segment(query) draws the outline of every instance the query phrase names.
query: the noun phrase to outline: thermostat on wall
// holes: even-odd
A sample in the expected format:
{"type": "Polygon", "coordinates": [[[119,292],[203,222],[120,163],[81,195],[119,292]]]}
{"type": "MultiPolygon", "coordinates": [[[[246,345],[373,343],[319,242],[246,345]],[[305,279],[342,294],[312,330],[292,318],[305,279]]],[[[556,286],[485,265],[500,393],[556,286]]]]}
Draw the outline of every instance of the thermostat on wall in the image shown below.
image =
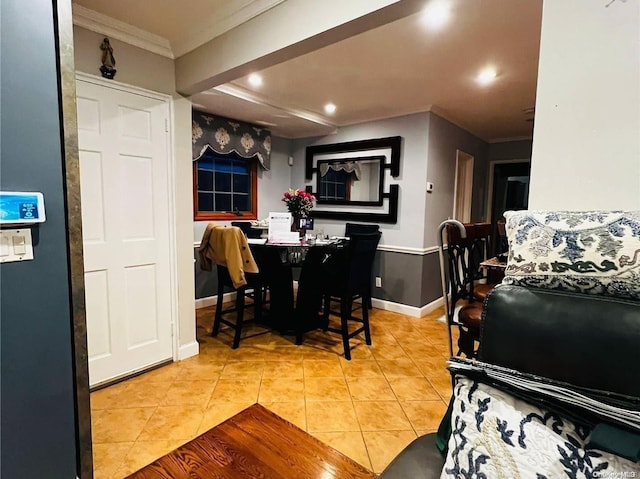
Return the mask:
{"type": "Polygon", "coordinates": [[[0,226],[11,225],[20,225],[41,223],[46,220],[43,194],[39,192],[8,192],[2,191],[0,194],[0,226]]]}

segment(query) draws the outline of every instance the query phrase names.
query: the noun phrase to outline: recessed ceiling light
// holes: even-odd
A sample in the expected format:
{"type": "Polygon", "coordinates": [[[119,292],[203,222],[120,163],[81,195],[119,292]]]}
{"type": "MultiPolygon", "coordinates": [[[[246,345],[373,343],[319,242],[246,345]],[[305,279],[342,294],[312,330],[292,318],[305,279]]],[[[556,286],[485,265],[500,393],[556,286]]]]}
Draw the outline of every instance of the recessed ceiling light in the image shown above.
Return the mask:
{"type": "Polygon", "coordinates": [[[324,107],[324,109],[326,113],[331,115],[331,114],[335,113],[336,109],[337,108],[335,104],[331,103],[327,103],[324,107]]]}
{"type": "Polygon", "coordinates": [[[257,87],[261,86],[263,82],[263,81],[262,77],[258,74],[254,73],[250,75],[249,74],[248,81],[252,86],[257,87]]]}
{"type": "Polygon", "coordinates": [[[424,22],[427,27],[433,30],[436,30],[440,28],[448,22],[450,18],[450,6],[445,1],[439,0],[432,0],[424,9],[422,17],[424,22]]]}
{"type": "Polygon", "coordinates": [[[497,73],[495,69],[491,68],[486,68],[477,75],[476,80],[479,84],[483,85],[487,85],[491,83],[496,79],[497,73]]]}

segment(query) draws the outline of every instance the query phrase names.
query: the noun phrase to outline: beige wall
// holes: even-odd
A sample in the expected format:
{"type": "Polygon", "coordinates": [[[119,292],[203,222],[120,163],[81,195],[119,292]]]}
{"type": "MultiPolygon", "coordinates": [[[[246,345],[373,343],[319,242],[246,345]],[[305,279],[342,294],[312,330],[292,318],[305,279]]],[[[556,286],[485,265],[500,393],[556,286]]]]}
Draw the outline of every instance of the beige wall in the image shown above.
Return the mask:
{"type": "MultiPolygon", "coordinates": [[[[175,166],[175,187],[172,193],[175,203],[175,226],[178,303],[178,339],[180,348],[178,353],[181,358],[199,352],[195,335],[195,290],[193,268],[193,243],[192,239],[193,215],[191,147],[191,101],[176,93],[175,88],[174,61],[172,60],[116,40],[110,40],[116,61],[116,81],[154,91],[171,95],[173,99],[172,138],[175,166]]],[[[76,26],[74,30],[74,46],[76,70],[99,76],[99,68],[101,64],[101,53],[99,46],[104,36],[76,26]]]]}
{"type": "Polygon", "coordinates": [[[610,2],[589,0],[544,0],[535,125],[533,145],[529,207],[533,209],[640,209],[640,3],[616,1],[605,7],[610,2]]]}

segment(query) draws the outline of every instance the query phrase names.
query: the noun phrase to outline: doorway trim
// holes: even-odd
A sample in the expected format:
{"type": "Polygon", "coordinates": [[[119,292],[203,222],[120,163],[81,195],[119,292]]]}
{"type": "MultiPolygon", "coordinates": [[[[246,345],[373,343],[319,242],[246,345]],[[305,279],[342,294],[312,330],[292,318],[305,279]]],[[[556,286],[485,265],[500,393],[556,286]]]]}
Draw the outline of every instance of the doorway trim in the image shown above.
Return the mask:
{"type": "Polygon", "coordinates": [[[531,163],[531,159],[523,159],[492,160],[489,161],[488,177],[488,184],[486,204],[486,214],[485,221],[489,223],[493,222],[492,214],[493,198],[493,186],[494,180],[495,166],[498,164],[531,163]]]}
{"type": "Polygon", "coordinates": [[[469,223],[471,220],[471,214],[473,198],[473,187],[474,165],[475,160],[474,156],[459,149],[456,149],[456,163],[454,179],[454,188],[453,203],[452,218],[457,219],[463,223],[469,223]],[[464,208],[461,219],[457,213],[458,205],[458,194],[461,193],[462,199],[462,208],[464,208]],[[464,171],[464,185],[459,184],[459,174],[464,171]],[[462,186],[462,190],[459,189],[462,186]]]}
{"type": "Polygon", "coordinates": [[[143,96],[158,100],[167,104],[169,111],[166,125],[165,125],[167,148],[168,197],[169,233],[169,279],[171,295],[170,300],[171,331],[172,337],[172,356],[174,361],[179,360],[179,340],[180,336],[178,316],[177,259],[176,214],[176,163],[175,159],[173,126],[174,122],[174,107],[172,95],[160,93],[135,86],[111,80],[106,80],[98,76],[81,72],[76,72],[76,79],[112,89],[143,96]]]}

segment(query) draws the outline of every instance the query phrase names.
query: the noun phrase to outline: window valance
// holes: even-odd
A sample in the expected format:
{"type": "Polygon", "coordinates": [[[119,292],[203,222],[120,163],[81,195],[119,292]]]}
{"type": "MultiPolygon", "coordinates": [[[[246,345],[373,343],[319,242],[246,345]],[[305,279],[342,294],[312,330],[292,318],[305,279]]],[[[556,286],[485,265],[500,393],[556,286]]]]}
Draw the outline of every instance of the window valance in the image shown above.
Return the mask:
{"type": "Polygon", "coordinates": [[[357,162],[353,162],[345,161],[347,162],[333,163],[326,163],[320,164],[319,168],[321,176],[325,176],[330,169],[336,171],[340,171],[342,170],[348,173],[353,173],[358,181],[361,177],[361,168],[357,162]]]}
{"type": "Polygon", "coordinates": [[[193,161],[197,161],[208,148],[220,154],[234,152],[244,158],[257,157],[262,167],[266,170],[270,170],[271,136],[270,130],[239,121],[217,116],[204,112],[193,110],[192,115],[192,153],[193,161]]]}

